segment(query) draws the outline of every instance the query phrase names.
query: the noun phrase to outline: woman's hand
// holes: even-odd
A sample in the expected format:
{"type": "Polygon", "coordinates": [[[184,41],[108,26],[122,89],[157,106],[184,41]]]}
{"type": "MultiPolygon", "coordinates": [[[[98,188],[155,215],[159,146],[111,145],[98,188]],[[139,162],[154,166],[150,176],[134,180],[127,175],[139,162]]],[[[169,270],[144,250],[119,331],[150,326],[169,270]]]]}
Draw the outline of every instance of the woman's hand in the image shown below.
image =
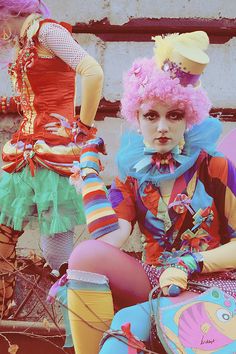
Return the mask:
{"type": "Polygon", "coordinates": [[[159,284],[165,296],[178,296],[181,291],[182,290],[186,290],[187,286],[187,284],[188,276],[186,272],[180,269],[172,267],[168,267],[170,268],[165,269],[163,273],[161,275],[159,279],[159,284]]]}
{"type": "Polygon", "coordinates": [[[73,123],[73,127],[66,119],[66,118],[61,115],[56,113],[53,113],[49,115],[57,119],[59,121],[53,122],[51,122],[44,125],[45,130],[49,131],[53,134],[65,137],[69,137],[74,143],[83,145],[87,143],[90,139],[94,139],[96,136],[97,129],[94,127],[90,127],[85,125],[80,121],[78,117],[77,118],[73,123]]]}
{"type": "Polygon", "coordinates": [[[203,263],[203,256],[199,253],[192,253],[188,251],[181,251],[169,252],[163,252],[162,256],[158,259],[164,267],[164,270],[160,276],[159,283],[164,295],[175,296],[179,295],[179,293],[187,288],[188,277],[196,273],[200,273],[202,269],[203,263]]]}
{"type": "Polygon", "coordinates": [[[53,113],[49,115],[57,119],[59,121],[53,122],[51,122],[44,125],[45,130],[46,130],[52,133],[53,134],[64,137],[71,138],[72,134],[72,129],[70,125],[67,121],[65,117],[61,116],[62,115],[55,113],[53,113]]]}

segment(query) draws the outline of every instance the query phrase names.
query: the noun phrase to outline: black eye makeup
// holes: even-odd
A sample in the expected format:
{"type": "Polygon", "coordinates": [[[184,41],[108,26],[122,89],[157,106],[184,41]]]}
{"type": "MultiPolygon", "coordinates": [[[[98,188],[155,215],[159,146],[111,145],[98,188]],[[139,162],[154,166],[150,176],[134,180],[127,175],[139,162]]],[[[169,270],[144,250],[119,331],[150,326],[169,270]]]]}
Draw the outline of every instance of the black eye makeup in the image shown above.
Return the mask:
{"type": "Polygon", "coordinates": [[[158,112],[153,110],[149,110],[147,113],[143,114],[144,119],[151,121],[155,120],[159,118],[159,114],[158,112]]]}
{"type": "Polygon", "coordinates": [[[184,111],[180,110],[173,110],[168,112],[167,111],[166,117],[171,120],[177,121],[181,121],[180,120],[184,119],[185,113],[184,111]]]}

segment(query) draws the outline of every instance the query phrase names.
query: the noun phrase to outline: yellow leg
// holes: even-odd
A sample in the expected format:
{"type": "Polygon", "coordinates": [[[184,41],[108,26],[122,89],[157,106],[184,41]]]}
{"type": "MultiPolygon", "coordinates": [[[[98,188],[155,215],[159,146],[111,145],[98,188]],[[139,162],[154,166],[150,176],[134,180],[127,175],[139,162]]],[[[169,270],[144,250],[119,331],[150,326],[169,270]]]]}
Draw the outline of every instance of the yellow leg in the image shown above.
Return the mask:
{"type": "Polygon", "coordinates": [[[111,321],[114,315],[112,296],[110,291],[79,290],[68,289],[68,299],[69,317],[73,341],[76,354],[98,354],[99,350],[99,343],[103,335],[104,331],[109,329],[111,321]]]}

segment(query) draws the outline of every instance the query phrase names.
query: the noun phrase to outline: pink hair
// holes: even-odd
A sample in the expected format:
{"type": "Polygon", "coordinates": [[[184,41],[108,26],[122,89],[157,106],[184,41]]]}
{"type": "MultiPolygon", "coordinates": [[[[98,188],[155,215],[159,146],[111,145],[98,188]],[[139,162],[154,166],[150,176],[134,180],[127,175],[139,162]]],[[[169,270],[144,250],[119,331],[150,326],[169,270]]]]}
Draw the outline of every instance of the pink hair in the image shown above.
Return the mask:
{"type": "Polygon", "coordinates": [[[168,73],[161,71],[153,59],[143,58],[135,60],[131,68],[124,76],[124,92],[121,101],[121,115],[129,122],[136,126],[137,124],[137,114],[140,107],[144,105],[149,108],[153,104],[157,102],[171,104],[175,105],[185,111],[185,116],[188,128],[189,127],[200,122],[208,117],[211,106],[211,103],[205,91],[201,88],[194,88],[193,86],[189,85],[185,87],[179,84],[179,78],[171,79],[168,73]]]}
{"type": "Polygon", "coordinates": [[[26,16],[32,13],[37,13],[41,14],[45,17],[46,17],[50,16],[50,11],[49,9],[46,5],[44,1],[40,0],[1,0],[0,5],[0,21],[3,21],[8,19],[11,17],[26,16]]]}

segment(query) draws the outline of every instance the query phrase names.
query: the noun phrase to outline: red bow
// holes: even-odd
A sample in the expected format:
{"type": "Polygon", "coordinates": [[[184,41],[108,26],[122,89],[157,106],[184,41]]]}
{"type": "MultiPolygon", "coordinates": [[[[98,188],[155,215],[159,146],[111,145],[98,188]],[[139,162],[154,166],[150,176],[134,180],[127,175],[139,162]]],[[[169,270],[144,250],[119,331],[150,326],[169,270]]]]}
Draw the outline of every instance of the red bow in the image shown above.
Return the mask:
{"type": "Polygon", "coordinates": [[[157,169],[159,170],[162,164],[163,165],[169,165],[170,171],[172,174],[174,171],[174,161],[173,157],[171,153],[162,154],[158,153],[155,153],[152,157],[152,164],[156,165],[157,169]]]}
{"type": "Polygon", "coordinates": [[[191,250],[191,252],[195,252],[204,251],[208,248],[208,242],[210,238],[210,236],[207,231],[201,228],[199,229],[198,229],[196,233],[195,233],[188,229],[182,234],[181,238],[183,241],[183,243],[181,249],[185,249],[187,248],[191,250]]]}
{"type": "Polygon", "coordinates": [[[125,324],[121,326],[121,328],[125,336],[128,340],[128,354],[137,354],[138,352],[139,351],[145,349],[145,347],[144,343],[136,338],[132,333],[130,329],[131,328],[131,324],[129,323],[125,323],[125,324]],[[130,346],[131,344],[132,346],[132,347],[130,346]]]}

